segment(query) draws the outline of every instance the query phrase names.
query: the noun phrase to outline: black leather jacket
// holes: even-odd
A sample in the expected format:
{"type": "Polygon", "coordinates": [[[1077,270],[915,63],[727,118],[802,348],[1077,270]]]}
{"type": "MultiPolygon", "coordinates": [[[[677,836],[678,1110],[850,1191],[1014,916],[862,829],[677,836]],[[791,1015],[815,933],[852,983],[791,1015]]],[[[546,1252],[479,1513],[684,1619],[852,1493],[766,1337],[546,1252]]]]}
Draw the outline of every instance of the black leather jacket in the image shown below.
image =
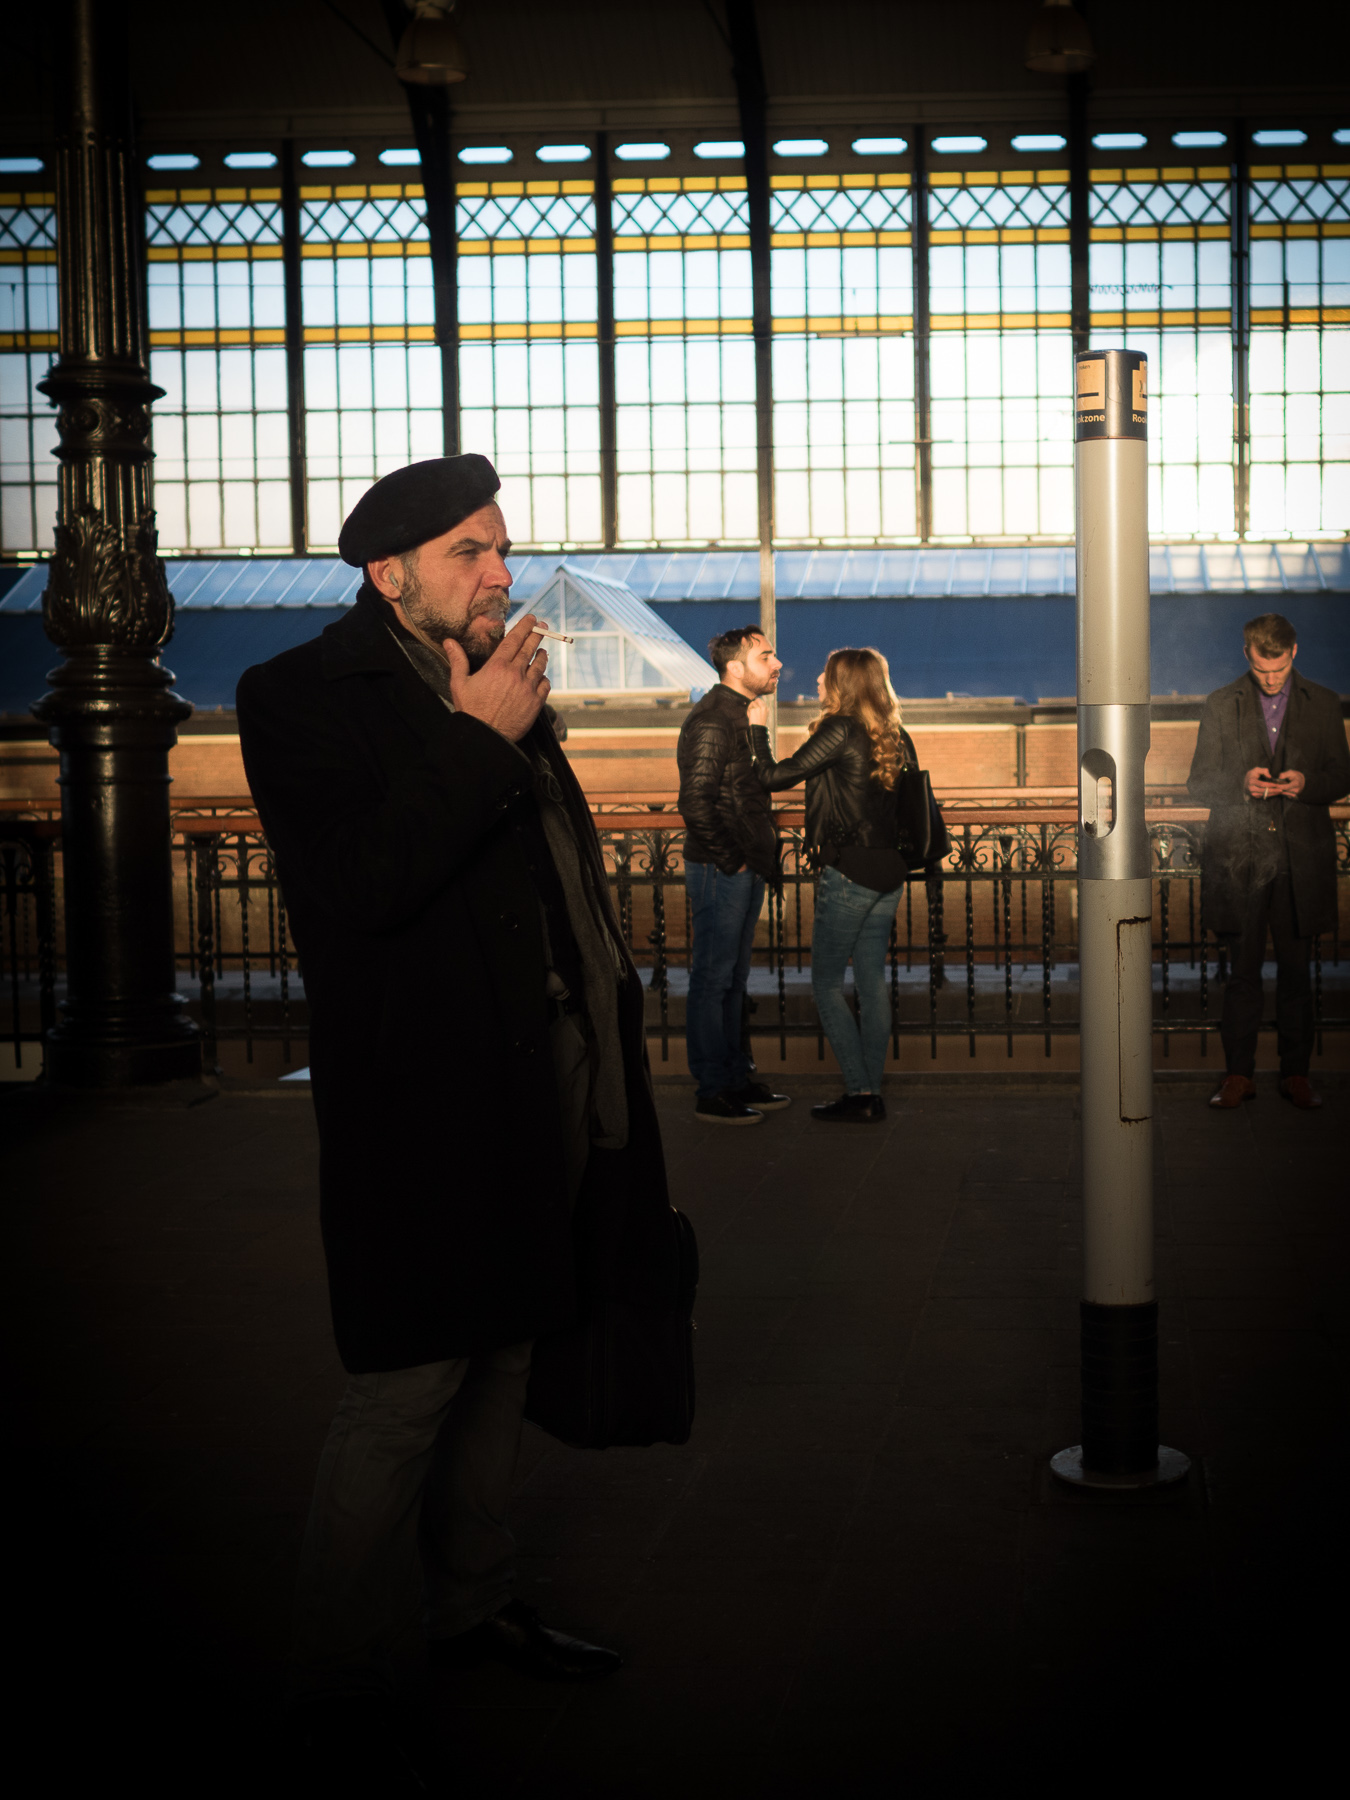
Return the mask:
{"type": "Polygon", "coordinates": [[[686,826],[685,861],[714,864],[722,873],[731,874],[746,866],[766,880],[777,880],[778,850],[768,795],[755,773],[746,714],[749,700],[720,683],[692,707],[681,730],[676,756],[680,774],[679,808],[686,826]]]}
{"type": "MultiPolygon", "coordinates": [[[[793,755],[775,763],[766,727],[751,727],[755,772],[767,791],[782,790],[805,780],[806,841],[816,863],[832,861],[838,851],[850,846],[894,850],[898,839],[893,794],[871,778],[873,763],[871,742],[865,729],[845,714],[828,717],[793,755]]],[[[912,740],[902,729],[901,736],[905,763],[918,763],[912,740]]]]}

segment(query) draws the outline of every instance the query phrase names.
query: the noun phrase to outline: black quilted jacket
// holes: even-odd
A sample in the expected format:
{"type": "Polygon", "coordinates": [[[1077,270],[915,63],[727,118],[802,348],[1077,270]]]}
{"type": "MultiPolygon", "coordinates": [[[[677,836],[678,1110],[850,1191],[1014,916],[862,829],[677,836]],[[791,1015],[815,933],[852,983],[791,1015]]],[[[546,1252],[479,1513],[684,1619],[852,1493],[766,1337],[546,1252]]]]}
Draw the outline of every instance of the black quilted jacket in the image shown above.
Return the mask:
{"type": "Polygon", "coordinates": [[[754,771],[750,733],[746,718],[748,700],[724,684],[719,684],[693,706],[682,728],[676,753],[680,775],[679,808],[685,822],[685,861],[714,864],[728,875],[747,866],[768,881],[777,880],[778,851],[769,798],[754,771]]]}
{"type": "MultiPolygon", "coordinates": [[[[871,742],[865,729],[848,715],[838,714],[828,717],[792,756],[775,763],[767,729],[755,726],[751,732],[756,771],[763,785],[774,792],[806,781],[806,842],[817,859],[831,860],[837,851],[848,846],[893,849],[897,842],[894,795],[871,778],[873,762],[871,742]]],[[[908,734],[901,730],[904,762],[917,764],[917,756],[908,734]]]]}

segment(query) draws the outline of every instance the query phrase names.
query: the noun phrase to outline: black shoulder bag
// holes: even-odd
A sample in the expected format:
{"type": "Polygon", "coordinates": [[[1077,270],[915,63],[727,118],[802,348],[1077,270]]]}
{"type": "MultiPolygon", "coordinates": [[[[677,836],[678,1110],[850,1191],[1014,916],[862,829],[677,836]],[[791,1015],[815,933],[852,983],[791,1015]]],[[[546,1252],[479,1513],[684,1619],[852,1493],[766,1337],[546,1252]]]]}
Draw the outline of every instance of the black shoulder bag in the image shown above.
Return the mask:
{"type": "Polygon", "coordinates": [[[941,862],[950,852],[950,836],[935,798],[928,772],[908,762],[901,769],[895,788],[899,833],[898,847],[911,869],[928,867],[941,862]]]}

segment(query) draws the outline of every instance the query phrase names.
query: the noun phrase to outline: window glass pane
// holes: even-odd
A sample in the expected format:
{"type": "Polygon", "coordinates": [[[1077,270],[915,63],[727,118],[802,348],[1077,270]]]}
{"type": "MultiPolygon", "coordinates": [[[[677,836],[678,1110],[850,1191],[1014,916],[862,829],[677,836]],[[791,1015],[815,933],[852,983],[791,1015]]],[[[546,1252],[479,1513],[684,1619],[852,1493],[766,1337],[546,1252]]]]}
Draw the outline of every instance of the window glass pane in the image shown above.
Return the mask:
{"type": "Polygon", "coordinates": [[[752,308],[747,199],[743,176],[615,179],[613,205],[616,343],[618,534],[624,544],[753,542],[757,536],[752,308]]]}
{"type": "Polygon", "coordinates": [[[1009,171],[936,171],[929,192],[933,502],[933,532],[938,538],[1069,536],[1073,530],[1069,214],[1067,171],[1047,168],[1009,171]]]}
{"type": "Polygon", "coordinates": [[[783,542],[810,543],[912,536],[916,529],[913,327],[912,217],[908,175],[882,172],[874,175],[776,177],[772,194],[773,255],[775,491],[776,537],[783,542]]]}
{"type": "Polygon", "coordinates": [[[1253,535],[1342,533],[1350,529],[1350,176],[1344,171],[1304,167],[1254,167],[1251,198],[1251,473],[1250,528],[1253,535]]]}
{"type": "Polygon", "coordinates": [[[217,553],[247,550],[285,551],[291,547],[284,295],[279,187],[253,189],[152,191],[146,195],[146,220],[151,378],[166,391],[152,410],[155,497],[160,551],[217,553]]]}
{"type": "Polygon", "coordinates": [[[415,183],[300,188],[309,542],[316,549],[334,549],[342,520],[372,481],[409,462],[443,454],[441,354],[435,343],[432,269],[422,186],[415,183]]]}
{"type": "Polygon", "coordinates": [[[492,460],[503,482],[500,500],[513,540],[524,547],[561,548],[601,542],[599,395],[594,198],[589,179],[521,182],[462,182],[457,185],[458,276],[460,328],[461,440],[464,450],[481,452],[492,460]]]}
{"type": "Polygon", "coordinates": [[[48,372],[57,347],[57,282],[53,196],[37,194],[6,195],[0,202],[0,386],[0,551],[31,552],[51,549],[56,505],[55,412],[36,385],[48,372]]]}
{"type": "Polygon", "coordinates": [[[1154,536],[1231,535],[1236,525],[1233,469],[1230,196],[1226,166],[1180,169],[1096,168],[1092,170],[1090,278],[1093,346],[1139,349],[1149,356],[1149,527],[1154,536]]]}

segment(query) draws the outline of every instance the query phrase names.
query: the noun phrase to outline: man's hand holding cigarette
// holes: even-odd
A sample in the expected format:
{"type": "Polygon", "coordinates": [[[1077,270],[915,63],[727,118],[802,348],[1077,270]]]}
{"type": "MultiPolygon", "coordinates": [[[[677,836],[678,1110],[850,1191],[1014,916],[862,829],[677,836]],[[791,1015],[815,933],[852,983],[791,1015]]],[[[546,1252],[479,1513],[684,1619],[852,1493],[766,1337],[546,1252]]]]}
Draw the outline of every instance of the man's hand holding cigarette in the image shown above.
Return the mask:
{"type": "Polygon", "coordinates": [[[443,646],[450,668],[450,695],[456,710],[476,717],[512,742],[519,742],[530,729],[548,697],[550,685],[546,672],[548,654],[540,646],[540,639],[560,635],[544,630],[529,613],[522,615],[479,670],[473,674],[463,647],[455,638],[445,638],[443,646]]]}

